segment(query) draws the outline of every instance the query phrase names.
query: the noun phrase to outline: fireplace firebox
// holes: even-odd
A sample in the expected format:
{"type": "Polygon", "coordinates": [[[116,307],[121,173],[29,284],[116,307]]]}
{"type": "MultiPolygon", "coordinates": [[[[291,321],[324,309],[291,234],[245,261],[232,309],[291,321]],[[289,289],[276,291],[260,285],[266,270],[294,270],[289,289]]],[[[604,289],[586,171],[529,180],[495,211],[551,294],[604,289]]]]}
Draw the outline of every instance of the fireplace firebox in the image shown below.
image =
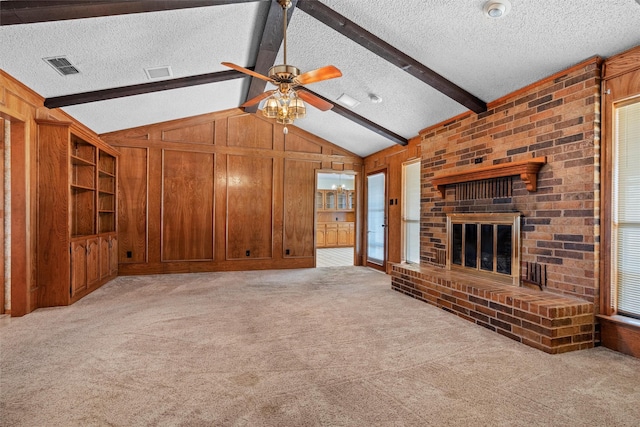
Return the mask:
{"type": "Polygon", "coordinates": [[[447,260],[446,264],[448,269],[455,269],[475,274],[488,275],[518,287],[520,279],[520,221],[521,215],[518,211],[508,213],[481,213],[447,214],[447,260]]]}

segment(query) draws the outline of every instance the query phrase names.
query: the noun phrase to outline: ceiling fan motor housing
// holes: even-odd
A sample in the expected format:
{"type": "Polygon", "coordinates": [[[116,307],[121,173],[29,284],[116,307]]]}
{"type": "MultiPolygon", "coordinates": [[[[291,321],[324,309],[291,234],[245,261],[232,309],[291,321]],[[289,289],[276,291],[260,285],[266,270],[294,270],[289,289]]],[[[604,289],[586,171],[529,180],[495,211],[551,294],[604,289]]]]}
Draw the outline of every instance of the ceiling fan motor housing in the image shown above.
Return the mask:
{"type": "Polygon", "coordinates": [[[294,66],[288,65],[275,65],[269,69],[269,77],[275,81],[279,83],[293,83],[294,78],[300,75],[300,70],[294,66]]]}

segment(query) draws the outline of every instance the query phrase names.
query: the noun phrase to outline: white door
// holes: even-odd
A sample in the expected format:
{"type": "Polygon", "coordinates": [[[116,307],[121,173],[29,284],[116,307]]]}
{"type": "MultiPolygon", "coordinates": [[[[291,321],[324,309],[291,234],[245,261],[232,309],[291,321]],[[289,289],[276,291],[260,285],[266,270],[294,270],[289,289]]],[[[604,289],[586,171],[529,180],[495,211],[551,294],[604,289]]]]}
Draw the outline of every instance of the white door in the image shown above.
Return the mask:
{"type": "Polygon", "coordinates": [[[367,176],[367,264],[373,267],[384,269],[386,258],[386,206],[385,202],[386,194],[385,188],[386,176],[386,172],[379,172],[367,176]]]}

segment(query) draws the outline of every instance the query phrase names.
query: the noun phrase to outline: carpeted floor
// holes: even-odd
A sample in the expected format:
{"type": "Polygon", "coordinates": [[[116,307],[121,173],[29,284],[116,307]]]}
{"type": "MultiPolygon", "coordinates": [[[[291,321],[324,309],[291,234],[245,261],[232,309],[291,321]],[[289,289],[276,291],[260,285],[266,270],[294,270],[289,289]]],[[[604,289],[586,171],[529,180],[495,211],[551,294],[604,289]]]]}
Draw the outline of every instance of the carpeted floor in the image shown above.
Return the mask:
{"type": "Polygon", "coordinates": [[[0,318],[0,426],[530,426],[640,426],[640,360],[600,348],[561,355],[549,355],[510,340],[426,304],[390,290],[390,277],[362,266],[297,270],[120,277],[70,307],[38,310],[22,318],[0,318]]]}

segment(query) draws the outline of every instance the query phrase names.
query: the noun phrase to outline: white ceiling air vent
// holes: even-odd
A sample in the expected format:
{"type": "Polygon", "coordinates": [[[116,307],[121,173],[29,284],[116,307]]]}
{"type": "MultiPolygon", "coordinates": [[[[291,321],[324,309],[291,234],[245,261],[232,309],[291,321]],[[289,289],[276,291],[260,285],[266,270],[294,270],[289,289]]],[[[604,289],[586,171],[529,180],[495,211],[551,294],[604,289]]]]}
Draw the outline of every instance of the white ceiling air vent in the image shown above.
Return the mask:
{"type": "Polygon", "coordinates": [[[80,72],[67,58],[63,56],[55,57],[43,58],[43,60],[53,67],[57,72],[63,76],[71,75],[75,74],[79,74],[80,72]]]}
{"type": "Polygon", "coordinates": [[[162,67],[145,68],[144,70],[148,78],[148,79],[152,80],[170,77],[172,77],[172,71],[170,66],[160,66],[162,67]]]}

